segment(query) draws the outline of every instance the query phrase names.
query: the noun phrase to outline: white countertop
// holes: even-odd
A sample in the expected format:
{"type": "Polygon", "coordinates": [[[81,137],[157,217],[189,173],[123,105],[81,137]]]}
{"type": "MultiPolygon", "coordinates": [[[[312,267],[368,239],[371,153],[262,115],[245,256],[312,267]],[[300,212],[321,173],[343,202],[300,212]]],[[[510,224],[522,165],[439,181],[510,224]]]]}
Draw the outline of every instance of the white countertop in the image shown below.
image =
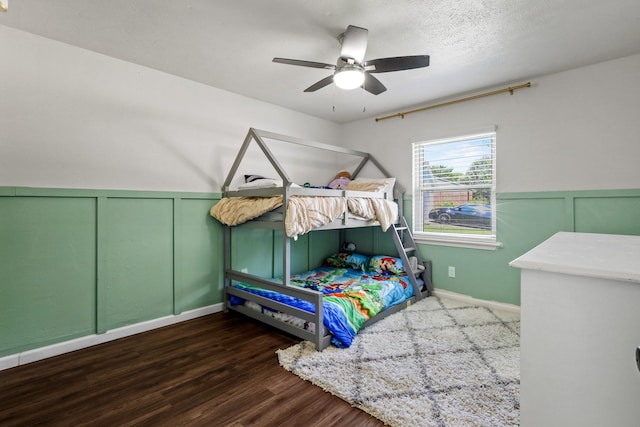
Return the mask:
{"type": "Polygon", "coordinates": [[[575,275],[633,282],[640,282],[640,236],[617,235],[589,233],[559,232],[526,253],[509,263],[511,267],[575,275]]]}

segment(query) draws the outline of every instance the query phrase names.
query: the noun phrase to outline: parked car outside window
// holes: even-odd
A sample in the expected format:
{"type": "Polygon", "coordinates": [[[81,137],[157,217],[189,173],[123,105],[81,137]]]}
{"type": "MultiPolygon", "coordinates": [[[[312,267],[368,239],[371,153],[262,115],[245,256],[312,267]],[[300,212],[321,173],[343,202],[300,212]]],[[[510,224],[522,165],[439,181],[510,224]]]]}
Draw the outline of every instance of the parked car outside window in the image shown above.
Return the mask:
{"type": "Polygon", "coordinates": [[[453,207],[443,207],[432,209],[428,215],[429,219],[441,224],[454,224],[477,228],[491,229],[492,225],[491,212],[491,205],[483,203],[470,202],[453,207]]]}

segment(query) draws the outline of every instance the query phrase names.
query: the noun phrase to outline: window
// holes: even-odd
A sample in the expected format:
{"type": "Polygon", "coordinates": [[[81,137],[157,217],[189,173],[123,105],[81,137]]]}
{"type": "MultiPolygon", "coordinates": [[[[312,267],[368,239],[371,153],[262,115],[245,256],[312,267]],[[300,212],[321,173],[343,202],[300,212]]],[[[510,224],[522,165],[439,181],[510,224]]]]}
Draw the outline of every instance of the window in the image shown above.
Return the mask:
{"type": "Polygon", "coordinates": [[[414,236],[418,241],[475,247],[496,248],[495,183],[495,131],[452,138],[418,142],[413,144],[413,200],[414,236]]]}

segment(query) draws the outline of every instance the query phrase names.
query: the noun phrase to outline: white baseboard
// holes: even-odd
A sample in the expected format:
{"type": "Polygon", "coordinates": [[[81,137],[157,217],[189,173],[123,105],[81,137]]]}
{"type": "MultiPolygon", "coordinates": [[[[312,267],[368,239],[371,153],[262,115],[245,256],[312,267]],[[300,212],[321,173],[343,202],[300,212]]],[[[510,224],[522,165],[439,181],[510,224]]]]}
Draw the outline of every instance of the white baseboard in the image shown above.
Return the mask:
{"type": "Polygon", "coordinates": [[[220,303],[192,310],[176,315],[167,316],[111,330],[101,334],[90,335],[22,352],[7,356],[0,357],[0,371],[81,349],[162,327],[222,311],[224,305],[220,303]]]}
{"type": "Polygon", "coordinates": [[[453,292],[446,290],[435,288],[433,293],[438,296],[480,306],[518,313],[520,313],[520,306],[512,304],[499,302],[495,301],[491,301],[479,299],[466,295],[453,292]]]}

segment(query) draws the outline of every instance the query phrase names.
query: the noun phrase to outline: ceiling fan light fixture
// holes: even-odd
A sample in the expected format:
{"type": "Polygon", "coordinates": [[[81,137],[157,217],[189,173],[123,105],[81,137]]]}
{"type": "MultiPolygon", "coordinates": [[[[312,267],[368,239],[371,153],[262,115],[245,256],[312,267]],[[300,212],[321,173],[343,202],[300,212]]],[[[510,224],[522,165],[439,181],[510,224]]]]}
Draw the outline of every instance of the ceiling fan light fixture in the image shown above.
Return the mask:
{"type": "Polygon", "coordinates": [[[351,90],[360,87],[367,92],[375,95],[379,95],[388,89],[375,77],[375,73],[384,73],[407,70],[425,67],[429,66],[429,55],[418,55],[381,58],[364,61],[367,45],[368,29],[349,25],[344,33],[338,36],[341,47],[340,54],[335,65],[326,63],[277,57],[273,58],[273,62],[292,65],[329,70],[333,72],[305,89],[305,93],[317,91],[333,83],[341,89],[351,90]]]}
{"type": "Polygon", "coordinates": [[[361,68],[354,66],[352,67],[344,67],[336,72],[333,78],[334,82],[338,87],[342,89],[349,90],[361,87],[364,82],[365,77],[364,72],[361,68]]]}

